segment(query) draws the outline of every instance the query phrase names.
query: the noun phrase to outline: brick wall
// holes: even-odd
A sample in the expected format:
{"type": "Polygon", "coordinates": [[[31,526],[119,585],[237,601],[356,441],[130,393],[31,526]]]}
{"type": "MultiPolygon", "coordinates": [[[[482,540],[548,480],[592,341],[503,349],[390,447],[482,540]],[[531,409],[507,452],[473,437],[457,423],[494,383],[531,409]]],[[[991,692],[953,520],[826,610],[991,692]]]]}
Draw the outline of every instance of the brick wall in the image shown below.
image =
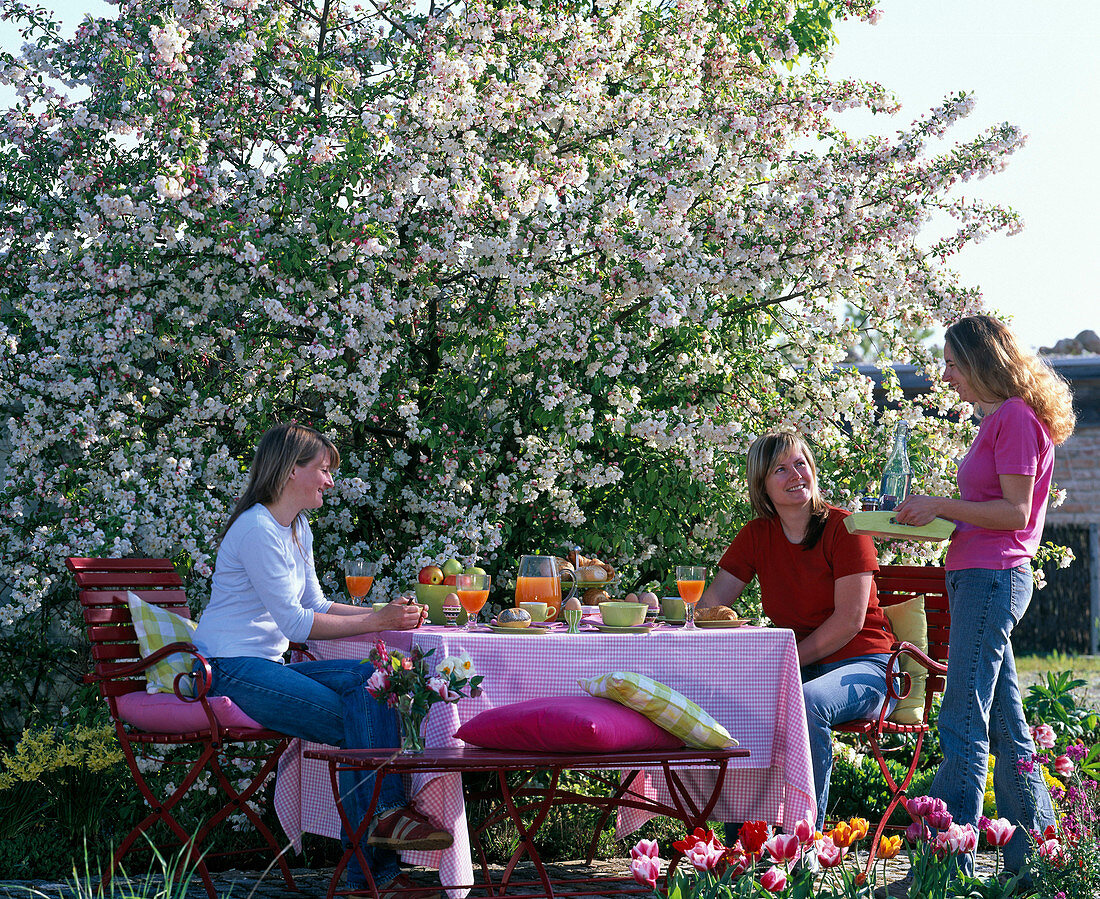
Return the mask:
{"type": "Polygon", "coordinates": [[[1100,426],[1082,426],[1061,446],[1056,449],[1054,479],[1058,487],[1067,489],[1067,499],[1061,506],[1048,510],[1047,521],[1051,524],[1072,524],[1085,525],[1100,521],[1100,426]]]}

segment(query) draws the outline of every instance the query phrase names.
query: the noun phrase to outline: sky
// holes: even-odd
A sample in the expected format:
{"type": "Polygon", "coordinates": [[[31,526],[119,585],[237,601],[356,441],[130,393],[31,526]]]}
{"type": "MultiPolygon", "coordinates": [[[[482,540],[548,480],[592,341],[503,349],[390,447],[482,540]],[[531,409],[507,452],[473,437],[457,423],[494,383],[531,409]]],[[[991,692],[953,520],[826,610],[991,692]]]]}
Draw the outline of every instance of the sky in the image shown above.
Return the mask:
{"type": "MultiPolygon", "coordinates": [[[[1100,207],[1100,181],[1093,170],[1100,142],[1100,0],[881,0],[879,24],[840,22],[829,74],[878,81],[893,92],[903,108],[895,117],[873,117],[849,113],[843,122],[854,133],[894,133],[958,90],[973,91],[977,105],[969,118],[947,135],[950,142],[966,139],[986,126],[1004,121],[1015,123],[1028,135],[1028,144],[1013,157],[1006,172],[966,185],[962,195],[1010,206],[1022,215],[1026,229],[1016,236],[996,235],[959,253],[951,262],[963,284],[980,286],[989,307],[1007,316],[1024,344],[1037,350],[1090,328],[1100,334],[1100,258],[1096,212],[1100,207]]],[[[110,8],[98,0],[54,0],[52,6],[70,33],[85,12],[108,15],[110,8]]],[[[0,23],[0,45],[15,50],[19,37],[6,23],[0,23]]]]}

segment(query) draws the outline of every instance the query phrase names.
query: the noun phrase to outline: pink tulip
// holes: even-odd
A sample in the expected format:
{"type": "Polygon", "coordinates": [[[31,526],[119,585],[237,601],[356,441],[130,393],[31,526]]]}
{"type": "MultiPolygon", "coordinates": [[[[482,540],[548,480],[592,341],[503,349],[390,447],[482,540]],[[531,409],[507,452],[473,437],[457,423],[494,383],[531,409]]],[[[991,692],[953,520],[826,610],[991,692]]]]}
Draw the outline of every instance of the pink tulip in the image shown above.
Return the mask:
{"type": "Polygon", "coordinates": [[[644,857],[659,858],[659,847],[657,841],[642,839],[630,850],[631,858],[636,859],[644,857]]]}
{"type": "Polygon", "coordinates": [[[801,844],[808,844],[814,840],[816,835],[816,829],[814,820],[807,814],[806,818],[800,820],[795,827],[794,834],[801,844]]]}
{"type": "Polygon", "coordinates": [[[821,867],[825,869],[836,867],[841,864],[847,851],[846,847],[837,846],[830,837],[826,836],[816,842],[817,859],[821,867]]]}
{"type": "Polygon", "coordinates": [[[1071,776],[1074,772],[1075,768],[1074,763],[1064,754],[1057,757],[1053,762],[1052,766],[1055,771],[1060,777],[1065,778],[1071,776]]]}
{"type": "Polygon", "coordinates": [[[971,824],[961,825],[952,823],[946,829],[939,832],[936,837],[935,844],[937,854],[943,855],[968,853],[974,851],[977,845],[977,834],[971,824]]]}
{"type": "Polygon", "coordinates": [[[699,841],[685,853],[685,857],[694,868],[701,872],[714,871],[725,856],[727,850],[719,843],[713,840],[709,842],[699,841]]]}
{"type": "Polygon", "coordinates": [[[800,854],[800,842],[797,836],[793,834],[776,834],[763,845],[775,863],[782,863],[792,861],[798,858],[800,854]]]}
{"type": "Polygon", "coordinates": [[[914,844],[928,840],[930,837],[930,832],[926,824],[922,820],[912,822],[905,831],[905,838],[910,844],[914,844]]]}
{"type": "Polygon", "coordinates": [[[1017,827],[1004,818],[998,818],[989,822],[984,831],[987,842],[992,846],[1001,847],[1005,846],[1012,838],[1017,827]]]}
{"type": "Polygon", "coordinates": [[[1060,842],[1056,839],[1048,839],[1040,844],[1037,850],[1039,855],[1056,864],[1061,864],[1065,859],[1065,852],[1060,842]]]}
{"type": "Polygon", "coordinates": [[[384,671],[376,669],[369,678],[367,684],[368,691],[373,695],[377,695],[384,692],[389,688],[390,682],[390,678],[384,671]]]}
{"type": "Polygon", "coordinates": [[[911,799],[905,804],[909,812],[916,820],[924,820],[928,825],[937,830],[945,830],[950,824],[952,819],[943,800],[929,796],[920,796],[911,799]]]}
{"type": "Polygon", "coordinates": [[[762,887],[770,892],[776,893],[785,890],[787,883],[787,876],[783,869],[777,867],[773,867],[760,876],[759,882],[762,887]]]}
{"type": "Polygon", "coordinates": [[[1054,748],[1056,740],[1055,734],[1052,728],[1046,724],[1041,724],[1031,728],[1032,737],[1037,747],[1043,750],[1048,750],[1054,748]]]}
{"type": "Polygon", "coordinates": [[[657,858],[649,856],[641,856],[631,859],[630,866],[632,875],[636,882],[651,889],[656,889],[657,880],[660,874],[660,864],[657,858]]]}

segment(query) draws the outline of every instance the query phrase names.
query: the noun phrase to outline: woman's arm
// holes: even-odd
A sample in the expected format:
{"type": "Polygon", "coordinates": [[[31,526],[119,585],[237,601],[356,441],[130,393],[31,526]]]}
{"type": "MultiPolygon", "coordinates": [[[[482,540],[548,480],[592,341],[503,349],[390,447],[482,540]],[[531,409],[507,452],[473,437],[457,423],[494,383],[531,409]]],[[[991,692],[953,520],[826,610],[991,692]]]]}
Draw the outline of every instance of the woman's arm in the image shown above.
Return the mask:
{"type": "Polygon", "coordinates": [[[873,572],[864,572],[837,578],[834,583],[834,612],[798,644],[799,664],[804,666],[825,658],[843,647],[856,636],[863,627],[873,582],[873,572]]]}
{"type": "Polygon", "coordinates": [[[1014,531],[1024,529],[1030,519],[1035,478],[1031,475],[1003,474],[998,476],[1001,487],[1002,497],[997,499],[977,502],[951,498],[916,495],[909,497],[898,506],[895,515],[899,523],[918,526],[928,524],[936,517],[963,522],[991,530],[1014,531]]]}
{"type": "Polygon", "coordinates": [[[718,569],[717,573],[702,595],[697,607],[702,608],[721,605],[731,606],[734,601],[740,596],[747,584],[723,569],[718,569]]]}
{"type": "Polygon", "coordinates": [[[427,615],[427,610],[413,601],[404,602],[397,600],[380,609],[364,608],[335,602],[326,612],[315,612],[312,627],[309,634],[309,639],[329,639],[358,635],[386,630],[405,630],[420,627],[427,615]]]}

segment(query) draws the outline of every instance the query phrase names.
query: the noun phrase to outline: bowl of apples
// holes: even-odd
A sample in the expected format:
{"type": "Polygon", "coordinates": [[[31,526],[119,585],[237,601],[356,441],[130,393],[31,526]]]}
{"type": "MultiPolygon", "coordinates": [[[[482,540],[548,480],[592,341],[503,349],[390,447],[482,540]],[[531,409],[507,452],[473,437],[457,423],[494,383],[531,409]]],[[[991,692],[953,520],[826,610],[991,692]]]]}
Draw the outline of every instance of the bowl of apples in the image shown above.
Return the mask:
{"type": "MultiPolygon", "coordinates": [[[[484,569],[475,566],[465,567],[455,559],[447,559],[442,566],[432,565],[425,566],[418,574],[418,581],[414,586],[416,597],[419,603],[428,607],[430,623],[444,625],[446,621],[443,610],[444,600],[450,594],[455,592],[456,578],[457,574],[485,574],[484,569]]],[[[464,609],[459,615],[458,624],[463,626],[468,618],[464,609]]]]}

